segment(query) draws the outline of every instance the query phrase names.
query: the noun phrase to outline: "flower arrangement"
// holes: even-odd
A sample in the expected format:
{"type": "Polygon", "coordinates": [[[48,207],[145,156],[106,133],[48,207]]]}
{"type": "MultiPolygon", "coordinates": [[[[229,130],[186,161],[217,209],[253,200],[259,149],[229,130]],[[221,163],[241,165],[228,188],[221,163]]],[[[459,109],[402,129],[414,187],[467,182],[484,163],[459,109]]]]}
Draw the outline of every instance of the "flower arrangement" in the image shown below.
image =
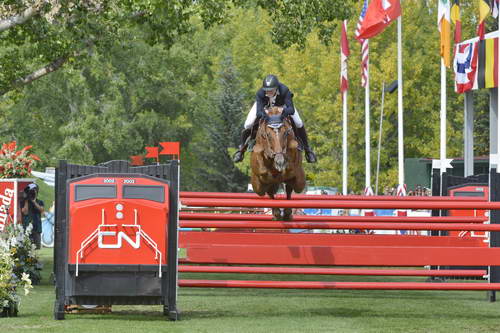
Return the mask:
{"type": "Polygon", "coordinates": [[[35,254],[35,248],[29,238],[31,230],[28,227],[25,231],[21,225],[11,225],[7,228],[7,232],[2,234],[0,238],[0,316],[16,316],[18,305],[20,301],[19,291],[23,290],[26,296],[32,287],[32,282],[30,278],[31,272],[36,266],[38,261],[35,254]]]}
{"type": "Polygon", "coordinates": [[[27,177],[31,175],[32,166],[38,161],[40,161],[40,158],[34,154],[29,153],[29,150],[33,147],[30,145],[18,150],[16,141],[11,141],[13,142],[3,144],[0,151],[0,178],[18,178],[27,177]]]}

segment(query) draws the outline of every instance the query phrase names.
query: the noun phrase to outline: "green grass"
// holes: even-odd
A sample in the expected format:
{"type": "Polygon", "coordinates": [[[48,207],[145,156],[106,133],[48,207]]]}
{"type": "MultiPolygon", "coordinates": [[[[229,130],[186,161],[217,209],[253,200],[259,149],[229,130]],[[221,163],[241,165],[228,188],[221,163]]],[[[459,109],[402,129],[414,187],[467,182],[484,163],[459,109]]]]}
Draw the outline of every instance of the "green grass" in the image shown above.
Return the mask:
{"type": "MultiPolygon", "coordinates": [[[[16,318],[0,318],[0,332],[193,332],[380,332],[500,332],[500,303],[491,303],[486,300],[486,292],[426,291],[360,291],[338,290],[294,290],[216,289],[184,288],[179,290],[178,305],[182,312],[180,321],[170,323],[162,314],[162,306],[113,306],[112,314],[67,314],[64,321],[53,321],[54,288],[48,279],[52,268],[52,249],[44,249],[39,252],[44,265],[42,284],[34,288],[31,294],[23,298],[20,308],[20,316],[16,318]]],[[[338,277],[310,277],[293,276],[294,279],[351,280],[363,281],[368,278],[338,277]]],[[[240,276],[232,275],[231,279],[256,279],[256,275],[240,276]]],[[[283,276],[271,275],[264,279],[288,279],[283,276]]],[[[389,278],[379,277],[369,281],[381,281],[389,278]]],[[[199,277],[199,275],[188,274],[183,277],[199,277]]]]}

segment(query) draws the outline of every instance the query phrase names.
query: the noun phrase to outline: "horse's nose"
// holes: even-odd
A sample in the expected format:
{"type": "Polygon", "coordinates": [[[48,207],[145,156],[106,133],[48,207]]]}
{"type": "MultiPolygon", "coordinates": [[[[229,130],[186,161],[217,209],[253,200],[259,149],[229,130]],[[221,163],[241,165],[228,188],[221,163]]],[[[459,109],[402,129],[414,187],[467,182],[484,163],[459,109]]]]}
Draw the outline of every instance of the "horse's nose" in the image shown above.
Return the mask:
{"type": "Polygon", "coordinates": [[[277,171],[282,172],[285,168],[286,160],[285,162],[284,154],[280,153],[279,153],[277,154],[276,154],[274,159],[275,167],[277,171]]]}

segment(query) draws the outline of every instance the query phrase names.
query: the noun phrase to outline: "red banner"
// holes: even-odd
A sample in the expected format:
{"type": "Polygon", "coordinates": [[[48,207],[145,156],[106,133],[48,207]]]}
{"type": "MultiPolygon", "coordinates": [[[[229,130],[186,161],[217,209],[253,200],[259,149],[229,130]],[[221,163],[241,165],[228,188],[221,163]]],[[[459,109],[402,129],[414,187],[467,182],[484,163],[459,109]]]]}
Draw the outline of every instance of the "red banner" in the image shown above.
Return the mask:
{"type": "Polygon", "coordinates": [[[157,147],[145,147],[146,151],[147,152],[145,157],[148,158],[154,158],[158,159],[159,155],[159,148],[157,147]]]}
{"type": "Polygon", "coordinates": [[[15,222],[16,224],[18,216],[20,216],[19,196],[18,194],[23,192],[24,188],[29,184],[35,181],[32,179],[0,179],[0,232],[3,232],[8,224],[15,222]]]}
{"type": "Polygon", "coordinates": [[[133,166],[140,166],[144,165],[144,163],[143,156],[141,155],[132,155],[134,156],[130,156],[131,164],[133,166]]]}
{"type": "Polygon", "coordinates": [[[180,142],[160,142],[160,146],[162,147],[162,152],[161,150],[160,155],[175,155],[179,157],[180,155],[180,142]]]}

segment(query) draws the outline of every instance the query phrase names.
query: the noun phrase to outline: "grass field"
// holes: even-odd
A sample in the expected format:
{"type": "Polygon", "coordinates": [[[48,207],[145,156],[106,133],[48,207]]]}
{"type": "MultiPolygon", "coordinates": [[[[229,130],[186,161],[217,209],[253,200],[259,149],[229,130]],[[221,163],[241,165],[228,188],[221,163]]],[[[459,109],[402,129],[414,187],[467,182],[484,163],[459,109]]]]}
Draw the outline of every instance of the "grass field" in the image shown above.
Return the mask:
{"type": "MultiPolygon", "coordinates": [[[[53,320],[54,287],[49,280],[52,264],[52,249],[44,249],[39,252],[44,265],[42,284],[34,288],[29,296],[24,297],[20,309],[20,316],[16,318],[0,318],[0,332],[190,332],[469,332],[500,332],[500,303],[491,303],[486,300],[486,292],[426,291],[378,291],[314,290],[205,289],[195,288],[179,290],[178,304],[182,312],[180,321],[170,323],[162,314],[162,306],[113,306],[111,314],[68,314],[63,322],[53,320]]],[[[356,280],[352,277],[312,277],[292,276],[298,280],[311,280],[317,278],[325,280],[356,280]]],[[[253,275],[239,276],[232,275],[230,279],[258,279],[253,275]]],[[[272,275],[266,279],[287,279],[287,277],[272,275]]],[[[370,281],[381,281],[388,278],[371,278],[370,281]]]]}

